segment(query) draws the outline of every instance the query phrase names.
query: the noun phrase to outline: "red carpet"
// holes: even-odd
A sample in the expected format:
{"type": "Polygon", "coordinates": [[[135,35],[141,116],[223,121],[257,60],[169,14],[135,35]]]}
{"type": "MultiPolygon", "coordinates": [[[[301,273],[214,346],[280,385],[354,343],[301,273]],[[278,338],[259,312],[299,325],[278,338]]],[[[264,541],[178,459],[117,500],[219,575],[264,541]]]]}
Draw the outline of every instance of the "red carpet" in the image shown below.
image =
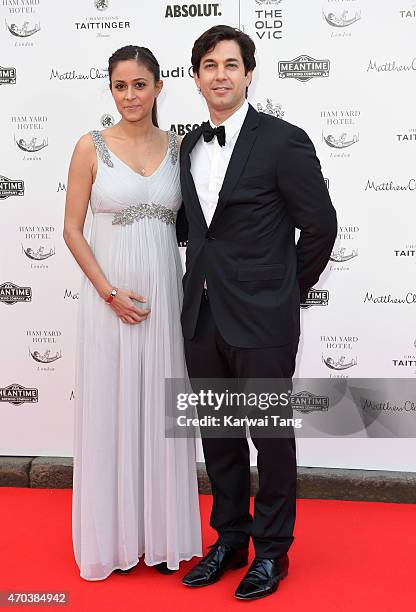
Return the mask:
{"type": "MultiPolygon", "coordinates": [[[[90,583],[80,578],[73,556],[71,538],[71,491],[0,488],[0,590],[68,591],[70,602],[64,609],[91,612],[123,612],[144,610],[215,611],[235,609],[275,610],[285,612],[343,612],[380,611],[404,612],[416,609],[416,579],[415,562],[416,540],[416,507],[411,505],[311,500],[299,500],[295,542],[291,549],[289,575],[273,596],[256,602],[241,602],[233,598],[234,590],[246,569],[227,573],[219,583],[200,589],[190,589],[181,585],[180,578],[194,562],[183,563],[180,572],[170,576],[163,576],[142,564],[129,575],[113,575],[105,581],[90,583]]],[[[200,496],[205,548],[214,541],[214,533],[208,526],[211,497],[200,496]]],[[[52,610],[56,607],[38,606],[30,609],[52,610]]]]}

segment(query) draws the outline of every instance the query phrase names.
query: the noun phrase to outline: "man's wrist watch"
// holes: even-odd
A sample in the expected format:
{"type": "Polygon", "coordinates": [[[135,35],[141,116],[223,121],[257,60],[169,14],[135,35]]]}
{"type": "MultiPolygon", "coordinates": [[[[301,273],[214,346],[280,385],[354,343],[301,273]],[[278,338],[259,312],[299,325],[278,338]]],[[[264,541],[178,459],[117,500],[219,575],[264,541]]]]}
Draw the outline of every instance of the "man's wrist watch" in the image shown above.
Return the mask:
{"type": "Polygon", "coordinates": [[[110,293],[108,297],[105,299],[106,303],[111,304],[111,303],[116,295],[117,295],[118,291],[118,289],[113,287],[113,288],[110,293]]]}

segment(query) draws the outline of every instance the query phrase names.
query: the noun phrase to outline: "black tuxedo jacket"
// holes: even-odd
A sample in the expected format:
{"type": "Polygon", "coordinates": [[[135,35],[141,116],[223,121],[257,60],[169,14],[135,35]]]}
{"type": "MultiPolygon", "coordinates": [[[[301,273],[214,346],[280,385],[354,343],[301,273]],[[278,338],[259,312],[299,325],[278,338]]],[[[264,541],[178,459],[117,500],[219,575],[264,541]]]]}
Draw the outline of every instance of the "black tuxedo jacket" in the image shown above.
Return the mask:
{"type": "Polygon", "coordinates": [[[181,322],[185,339],[194,337],[204,282],[206,277],[211,310],[217,327],[225,341],[232,346],[246,348],[260,348],[283,345],[295,341],[299,335],[300,303],[318,280],[328,261],[337,233],[336,215],[327,190],[313,144],[303,130],[285,121],[256,111],[250,106],[235,145],[219,195],[218,203],[211,224],[208,228],[201,208],[190,169],[190,153],[201,135],[201,128],[187,134],[183,140],[180,153],[180,167],[183,204],[178,214],[177,233],[179,245],[187,241],[186,272],[183,279],[184,298],[181,322]],[[295,244],[295,227],[301,230],[299,241],[295,244]]]}

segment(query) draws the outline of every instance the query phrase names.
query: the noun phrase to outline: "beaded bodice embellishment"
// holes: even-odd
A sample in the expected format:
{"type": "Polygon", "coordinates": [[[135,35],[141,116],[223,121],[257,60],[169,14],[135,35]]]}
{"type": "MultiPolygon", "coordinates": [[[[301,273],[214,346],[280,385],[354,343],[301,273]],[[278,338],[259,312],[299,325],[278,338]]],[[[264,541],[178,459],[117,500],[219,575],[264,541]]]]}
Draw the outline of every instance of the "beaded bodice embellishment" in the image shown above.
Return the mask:
{"type": "Polygon", "coordinates": [[[90,131],[90,133],[96,148],[97,154],[100,159],[109,167],[115,167],[111,159],[109,151],[102,137],[100,132],[96,130],[90,131]]]}
{"type": "Polygon", "coordinates": [[[164,206],[152,203],[140,203],[142,204],[132,205],[114,214],[112,225],[130,225],[134,223],[134,221],[138,221],[145,218],[156,218],[168,224],[175,224],[176,220],[176,213],[170,209],[164,206]]]}
{"type": "MultiPolygon", "coordinates": [[[[99,130],[94,130],[90,132],[90,133],[96,148],[98,157],[108,166],[112,168],[114,165],[111,159],[110,153],[104,140],[99,130]]],[[[168,146],[170,158],[173,165],[177,162],[179,151],[179,142],[176,133],[172,131],[168,131],[168,146]]]]}

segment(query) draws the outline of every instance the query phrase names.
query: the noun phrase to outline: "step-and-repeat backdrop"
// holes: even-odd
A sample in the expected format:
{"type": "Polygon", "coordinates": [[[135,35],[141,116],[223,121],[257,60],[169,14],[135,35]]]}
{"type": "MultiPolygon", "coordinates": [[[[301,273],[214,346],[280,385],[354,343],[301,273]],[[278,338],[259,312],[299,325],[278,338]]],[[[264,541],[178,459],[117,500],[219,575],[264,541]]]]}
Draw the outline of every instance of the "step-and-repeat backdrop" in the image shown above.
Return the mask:
{"type": "MultiPolygon", "coordinates": [[[[62,238],[68,164],[76,141],[85,132],[110,126],[119,119],[108,87],[107,60],[114,50],[129,43],[150,47],[161,63],[164,89],[159,101],[160,126],[183,135],[207,118],[206,108],[191,77],[190,53],[194,39],[213,24],[226,23],[244,29],[256,42],[258,64],[248,98],[255,108],[304,127],[315,144],[339,220],[339,235],[327,269],[302,312],[303,328],[296,376],[315,378],[411,378],[416,376],[416,201],[416,122],[414,110],[416,67],[416,5],[414,0],[308,0],[222,0],[202,3],[134,2],[127,0],[79,0],[58,3],[51,0],[0,0],[0,213],[1,221],[0,262],[0,311],[1,357],[0,386],[0,454],[72,456],[75,336],[80,273],[62,238]]],[[[412,439],[374,438],[364,435],[299,440],[299,464],[366,468],[416,470],[412,439]]],[[[375,409],[388,411],[392,406],[381,402],[375,409]]]]}

